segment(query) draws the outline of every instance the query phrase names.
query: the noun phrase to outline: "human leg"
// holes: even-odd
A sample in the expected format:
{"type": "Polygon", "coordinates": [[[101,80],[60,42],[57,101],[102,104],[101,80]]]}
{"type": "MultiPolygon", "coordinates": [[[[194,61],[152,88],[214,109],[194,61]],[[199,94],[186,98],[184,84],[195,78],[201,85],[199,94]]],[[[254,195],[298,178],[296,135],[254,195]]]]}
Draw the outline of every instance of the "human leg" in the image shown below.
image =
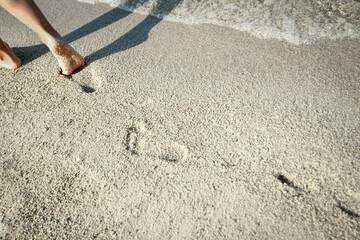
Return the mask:
{"type": "Polygon", "coordinates": [[[78,68],[84,65],[84,60],[82,56],[78,53],[67,43],[64,40],[58,32],[52,27],[36,4],[33,0],[1,0],[0,5],[27,26],[32,29],[49,48],[57,60],[62,70],[62,74],[69,75],[78,68]]]}

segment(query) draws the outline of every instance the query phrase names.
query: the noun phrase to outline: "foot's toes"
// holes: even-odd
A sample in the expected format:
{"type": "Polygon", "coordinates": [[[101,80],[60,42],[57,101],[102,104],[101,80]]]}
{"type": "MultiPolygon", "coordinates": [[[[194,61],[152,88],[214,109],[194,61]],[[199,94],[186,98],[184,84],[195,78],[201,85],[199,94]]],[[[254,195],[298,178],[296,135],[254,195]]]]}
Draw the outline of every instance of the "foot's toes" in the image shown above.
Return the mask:
{"type": "Polygon", "coordinates": [[[21,62],[19,63],[5,63],[0,61],[0,68],[4,68],[6,69],[13,70],[19,68],[21,66],[21,62]]]}
{"type": "Polygon", "coordinates": [[[7,59],[4,61],[0,61],[0,68],[4,68],[6,69],[13,70],[19,68],[22,64],[21,60],[17,58],[18,59],[7,59]]]}
{"type": "Polygon", "coordinates": [[[22,64],[22,62],[17,56],[16,59],[14,59],[13,65],[14,69],[19,68],[22,64]]]}
{"type": "Polygon", "coordinates": [[[67,43],[61,40],[54,40],[49,43],[49,48],[56,58],[62,70],[62,74],[65,75],[70,75],[77,69],[81,67],[85,64],[83,57],[67,43]]]}
{"type": "Polygon", "coordinates": [[[16,56],[7,43],[3,42],[1,42],[3,45],[1,50],[0,48],[0,68],[13,69],[11,70],[16,69],[20,67],[22,63],[20,59],[16,56]]]}
{"type": "Polygon", "coordinates": [[[70,75],[76,70],[81,67],[85,65],[84,59],[79,55],[80,56],[73,56],[73,58],[72,59],[67,61],[67,64],[60,64],[60,65],[62,69],[62,74],[66,75],[70,75]]]}
{"type": "Polygon", "coordinates": [[[11,64],[10,65],[10,69],[14,70],[15,69],[19,68],[22,64],[21,60],[18,58],[11,64]]]}

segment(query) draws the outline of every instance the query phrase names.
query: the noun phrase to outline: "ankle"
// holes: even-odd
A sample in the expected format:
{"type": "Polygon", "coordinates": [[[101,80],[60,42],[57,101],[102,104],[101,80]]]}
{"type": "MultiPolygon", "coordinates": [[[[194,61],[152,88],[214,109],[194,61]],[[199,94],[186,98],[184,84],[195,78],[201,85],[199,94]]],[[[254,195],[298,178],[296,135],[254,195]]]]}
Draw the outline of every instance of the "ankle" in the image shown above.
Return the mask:
{"type": "Polygon", "coordinates": [[[61,41],[63,40],[60,34],[54,30],[50,30],[45,32],[41,35],[39,35],[39,36],[43,43],[49,47],[52,43],[61,41]]]}

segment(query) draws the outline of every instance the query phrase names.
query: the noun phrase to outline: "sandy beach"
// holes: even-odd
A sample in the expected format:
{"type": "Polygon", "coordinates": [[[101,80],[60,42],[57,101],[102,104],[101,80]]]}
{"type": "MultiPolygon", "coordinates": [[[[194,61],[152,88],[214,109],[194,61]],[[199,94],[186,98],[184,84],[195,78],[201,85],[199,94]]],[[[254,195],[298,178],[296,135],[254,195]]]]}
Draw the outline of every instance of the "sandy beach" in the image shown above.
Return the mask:
{"type": "Polygon", "coordinates": [[[238,30],[207,24],[188,25],[128,12],[102,4],[92,5],[71,0],[55,1],[38,0],[37,3],[51,23],[77,51],[85,57],[86,67],[68,79],[60,75],[56,60],[33,32],[0,8],[0,35],[22,60],[24,66],[14,71],[0,69],[0,239],[359,239],[360,232],[360,39],[319,40],[313,43],[297,45],[274,39],[260,39],[238,30]]]}

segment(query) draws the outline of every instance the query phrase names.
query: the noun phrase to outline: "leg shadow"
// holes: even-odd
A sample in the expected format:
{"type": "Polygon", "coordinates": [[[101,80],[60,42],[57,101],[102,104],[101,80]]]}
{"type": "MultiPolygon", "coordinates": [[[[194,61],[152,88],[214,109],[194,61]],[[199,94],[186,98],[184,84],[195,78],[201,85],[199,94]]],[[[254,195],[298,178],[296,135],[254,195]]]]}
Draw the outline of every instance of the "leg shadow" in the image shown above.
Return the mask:
{"type": "Polygon", "coordinates": [[[157,18],[150,16],[148,16],[139,24],[124,35],[105,47],[102,48],[85,57],[86,64],[89,64],[95,61],[119,52],[124,51],[131,48],[136,46],[144,42],[148,39],[148,35],[151,29],[159,23],[162,19],[157,18]]]}
{"type": "Polygon", "coordinates": [[[148,37],[150,30],[163,20],[163,18],[167,15],[178,5],[183,1],[181,0],[174,0],[170,1],[166,0],[158,0],[158,4],[156,6],[148,16],[140,23],[124,35],[119,38],[110,44],[85,57],[85,61],[89,64],[95,61],[110,55],[123,51],[127,50],[140,44],[146,41],[148,37]],[[151,15],[156,15],[160,17],[154,17],[151,15]]]}
{"type": "Polygon", "coordinates": [[[115,8],[104,14],[76,30],[64,36],[64,40],[70,43],[81,38],[99,30],[110,25],[131,14],[131,12],[129,12],[122,10],[118,8],[115,8]]]}
{"type": "MultiPolygon", "coordinates": [[[[132,13],[116,8],[115,8],[97,18],[74,31],[68,34],[63,37],[68,43],[70,43],[83,37],[99,30],[118,21],[123,18],[124,18],[132,13]]],[[[16,47],[12,48],[15,54],[22,60],[22,64],[25,65],[30,62],[36,59],[49,52],[49,50],[45,44],[39,44],[34,46],[22,47],[16,47]]]]}
{"type": "Polygon", "coordinates": [[[13,47],[12,49],[17,57],[19,57],[22,61],[22,65],[25,65],[36,59],[49,52],[49,50],[45,44],[41,44],[32,46],[24,47],[13,47]]]}

